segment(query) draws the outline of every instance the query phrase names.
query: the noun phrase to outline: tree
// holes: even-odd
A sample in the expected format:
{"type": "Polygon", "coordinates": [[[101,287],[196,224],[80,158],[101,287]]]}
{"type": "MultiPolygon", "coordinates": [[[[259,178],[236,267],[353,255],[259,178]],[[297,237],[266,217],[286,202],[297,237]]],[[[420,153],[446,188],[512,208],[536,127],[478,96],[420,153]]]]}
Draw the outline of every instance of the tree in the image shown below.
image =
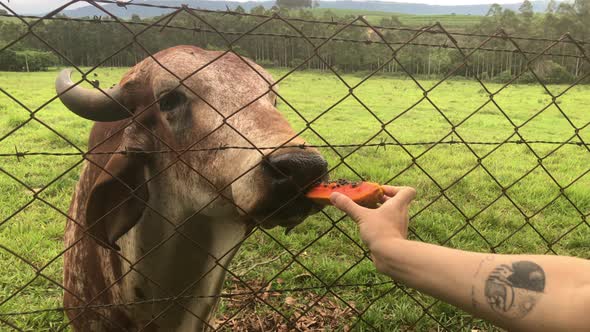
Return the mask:
{"type": "Polygon", "coordinates": [[[522,16],[528,19],[532,18],[534,15],[534,9],[532,4],[529,0],[525,0],[519,8],[519,12],[520,12],[522,16]]]}
{"type": "Polygon", "coordinates": [[[250,10],[251,14],[258,15],[264,15],[266,11],[266,9],[261,5],[257,5],[259,6],[254,7],[250,10]]]}
{"type": "Polygon", "coordinates": [[[19,70],[18,60],[16,52],[9,49],[7,49],[0,52],[0,70],[5,71],[14,71],[19,70]]]}
{"type": "Polygon", "coordinates": [[[491,5],[486,16],[501,16],[503,9],[501,5],[496,3],[491,5]]]}
{"type": "Polygon", "coordinates": [[[590,0],[575,0],[574,5],[574,7],[579,16],[587,18],[590,16],[590,0]]]}
{"type": "Polygon", "coordinates": [[[505,10],[504,10],[502,14],[499,22],[499,26],[502,27],[510,33],[515,32],[518,28],[520,21],[519,17],[518,16],[514,11],[507,9],[505,10]]]}
{"type": "MultiPolygon", "coordinates": [[[[455,75],[488,79],[510,78],[527,70],[527,60],[518,52],[504,52],[512,48],[511,42],[496,37],[485,44],[486,48],[503,52],[478,51],[471,56],[470,66],[459,66],[466,61],[462,54],[456,51],[446,35],[423,35],[423,44],[444,46],[438,50],[432,47],[408,45],[393,58],[392,50],[382,41],[393,42],[410,39],[412,32],[395,29],[379,29],[377,34],[373,29],[346,29],[338,34],[339,41],[330,41],[317,51],[321,58],[312,57],[317,50],[283,23],[275,20],[260,27],[258,33],[245,36],[235,45],[237,52],[254,60],[264,66],[295,66],[310,58],[300,69],[328,70],[329,67],[338,68],[345,72],[378,70],[383,73],[399,73],[403,71],[413,75],[439,75],[450,72],[455,75]],[[350,44],[344,40],[365,41],[350,44]],[[296,35],[290,38],[279,37],[282,35],[296,35]]],[[[130,41],[126,29],[117,24],[94,24],[61,19],[40,21],[35,27],[35,33],[59,50],[74,64],[82,66],[93,66],[99,63],[116,67],[130,67],[147,56],[141,47],[129,47],[119,52],[119,48],[130,41]]],[[[492,5],[487,15],[474,27],[463,27],[466,33],[494,34],[501,27],[510,35],[556,39],[568,31],[576,39],[583,39],[590,34],[590,0],[555,1],[547,7],[556,12],[543,15],[531,15],[530,0],[523,2],[519,13],[496,4],[492,5]]],[[[190,29],[150,29],[139,37],[146,49],[155,52],[175,45],[190,44],[214,50],[226,50],[228,42],[186,13],[179,13],[175,17],[173,25],[190,29]]],[[[23,71],[43,70],[67,63],[60,58],[50,57],[46,46],[36,38],[26,38],[0,53],[0,70],[23,71]]],[[[543,75],[550,82],[570,82],[573,78],[587,77],[590,72],[590,65],[575,45],[561,43],[552,49],[552,53],[577,56],[544,56],[543,60],[552,60],[557,65],[545,65],[543,75]]],[[[253,15],[270,15],[279,11],[282,17],[298,17],[309,21],[348,22],[355,20],[355,16],[336,13],[329,10],[315,11],[304,8],[291,8],[312,5],[318,0],[280,0],[271,10],[259,5],[249,11],[253,15]]],[[[206,21],[228,33],[247,32],[257,19],[240,15],[220,15],[213,13],[201,13],[206,21]]],[[[0,46],[27,34],[27,27],[13,17],[0,20],[0,46]]],[[[320,39],[327,38],[337,31],[338,25],[320,24],[301,21],[296,24],[304,35],[320,39]]],[[[150,24],[163,18],[132,16],[127,26],[134,31],[143,30],[143,24],[150,24]]],[[[532,53],[540,53],[544,44],[535,41],[517,40],[520,49],[532,53]]],[[[379,25],[385,27],[404,26],[397,17],[382,17],[379,25]]],[[[465,38],[465,47],[477,47],[478,38],[465,38]]],[[[534,77],[523,75],[518,82],[534,82],[534,77]]],[[[236,5],[235,12],[246,13],[244,8],[236,5]]]]}
{"type": "Polygon", "coordinates": [[[546,11],[548,13],[552,14],[556,12],[558,6],[555,0],[550,0],[547,6],[546,11]]]}
{"type": "Polygon", "coordinates": [[[576,13],[574,6],[572,4],[564,2],[560,2],[556,12],[565,16],[574,16],[576,13]]]}
{"type": "Polygon", "coordinates": [[[312,6],[312,0],[276,0],[276,5],[282,9],[303,8],[311,8],[312,6]]]}

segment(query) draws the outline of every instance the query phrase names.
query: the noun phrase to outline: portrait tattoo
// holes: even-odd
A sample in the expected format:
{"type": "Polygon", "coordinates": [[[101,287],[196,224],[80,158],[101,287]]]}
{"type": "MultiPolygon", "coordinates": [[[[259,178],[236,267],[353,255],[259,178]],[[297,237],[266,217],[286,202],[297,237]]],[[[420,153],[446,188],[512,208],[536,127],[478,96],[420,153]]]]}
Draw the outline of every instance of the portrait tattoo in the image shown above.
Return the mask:
{"type": "Polygon", "coordinates": [[[542,268],[538,265],[529,261],[522,261],[518,262],[514,262],[511,266],[503,264],[495,268],[486,280],[484,293],[488,303],[493,310],[506,317],[510,318],[519,319],[524,317],[532,310],[542,295],[545,288],[545,274],[542,268]]]}

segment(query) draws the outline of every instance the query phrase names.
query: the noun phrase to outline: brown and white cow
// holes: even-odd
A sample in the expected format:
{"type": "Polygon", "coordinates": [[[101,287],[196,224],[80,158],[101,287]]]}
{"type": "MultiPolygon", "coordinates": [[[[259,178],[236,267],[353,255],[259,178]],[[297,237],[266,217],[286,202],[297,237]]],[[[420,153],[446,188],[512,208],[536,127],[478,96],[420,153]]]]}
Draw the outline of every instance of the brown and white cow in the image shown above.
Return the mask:
{"type": "Polygon", "coordinates": [[[90,134],[89,145],[93,152],[130,151],[126,154],[94,154],[87,157],[71,203],[65,234],[64,273],[65,307],[91,307],[66,312],[75,331],[199,331],[206,328],[217,303],[216,295],[220,294],[227,267],[238,249],[241,241],[260,220],[266,229],[276,226],[293,227],[318,208],[298,194],[298,189],[323,177],[326,172],[326,162],[316,150],[298,148],[304,141],[297,137],[286,120],[275,108],[276,96],[268,88],[272,78],[265,70],[248,59],[247,64],[235,54],[204,50],[193,46],[178,46],[160,52],[138,64],[126,73],[118,85],[105,92],[113,99],[96,89],[87,89],[73,84],[68,70],[62,71],[56,81],[56,89],[62,101],[72,112],[96,122],[90,134]],[[287,143],[288,148],[262,154],[257,150],[237,149],[185,152],[179,162],[177,153],[136,153],[141,151],[196,150],[227,146],[251,146],[236,130],[257,146],[278,146],[287,143]],[[181,295],[176,302],[158,300],[181,295]],[[181,78],[185,86],[177,87],[181,78]],[[246,106],[232,117],[228,116],[246,106]]]}

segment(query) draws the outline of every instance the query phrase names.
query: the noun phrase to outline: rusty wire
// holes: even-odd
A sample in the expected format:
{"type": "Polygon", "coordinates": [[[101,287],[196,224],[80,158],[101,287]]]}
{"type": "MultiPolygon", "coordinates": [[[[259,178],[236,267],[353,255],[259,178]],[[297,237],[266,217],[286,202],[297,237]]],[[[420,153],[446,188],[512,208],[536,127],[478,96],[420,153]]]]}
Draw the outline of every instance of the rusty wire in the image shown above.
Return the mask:
{"type": "MultiPolygon", "coordinates": [[[[537,140],[517,140],[488,142],[478,141],[460,141],[450,140],[448,141],[410,142],[386,142],[359,144],[309,144],[303,144],[296,146],[301,149],[314,148],[318,149],[341,148],[357,148],[361,149],[368,148],[373,148],[377,151],[381,148],[385,149],[391,146],[423,146],[446,145],[461,145],[466,144],[471,145],[496,146],[508,144],[519,145],[528,144],[557,145],[561,146],[566,145],[582,147],[587,147],[589,143],[568,141],[569,142],[537,140]]],[[[171,150],[137,151],[127,150],[84,152],[46,152],[22,151],[15,146],[15,153],[0,153],[0,157],[21,159],[30,156],[48,156],[61,157],[65,156],[118,155],[129,155],[133,154],[142,155],[152,155],[176,153],[177,151],[171,150]]],[[[185,150],[187,153],[192,152],[207,152],[233,150],[271,150],[292,149],[293,146],[258,147],[244,146],[222,146],[217,147],[192,149],[185,150]]]]}
{"type": "MultiPolygon", "coordinates": [[[[509,35],[501,30],[491,35],[449,32],[439,23],[421,28],[387,27],[373,25],[362,17],[346,22],[325,21],[283,17],[278,13],[262,15],[226,11],[222,12],[192,8],[186,5],[178,7],[128,2],[127,6],[156,7],[173,11],[150,23],[124,21],[109,12],[100,4],[121,4],[117,1],[99,0],[87,2],[105,13],[109,20],[75,19],[55,16],[69,5],[78,1],[74,0],[42,17],[18,15],[5,4],[1,4],[10,14],[28,26],[27,32],[15,41],[11,41],[0,50],[4,51],[26,36],[37,38],[69,65],[82,73],[83,77],[76,85],[88,81],[85,74],[91,72],[106,62],[108,58],[85,72],[34,32],[33,26],[44,20],[61,20],[101,24],[106,22],[119,25],[128,32],[131,40],[109,59],[130,45],[137,45],[156,63],[171,74],[137,38],[150,28],[190,30],[213,34],[226,42],[228,48],[220,57],[229,53],[237,55],[246,65],[250,66],[240,55],[232,51],[232,47],[245,36],[295,38],[305,41],[313,50],[313,54],[269,86],[273,93],[306,123],[306,127],[282,145],[269,147],[258,147],[235,128],[229,126],[249,144],[244,146],[222,146],[207,148],[194,148],[202,139],[181,151],[170,149],[140,152],[148,154],[176,154],[176,160],[147,180],[146,184],[177,163],[187,166],[197,176],[210,183],[217,193],[215,199],[225,199],[238,210],[248,213],[222,193],[227,187],[261,164],[257,164],[223,187],[217,187],[182,157],[188,153],[237,149],[258,151],[263,157],[285,148],[293,139],[306,132],[314,133],[323,143],[306,145],[300,147],[329,149],[338,156],[339,162],[331,167],[328,173],[341,165],[362,179],[362,175],[347,162],[347,158],[364,148],[386,149],[389,145],[399,147],[413,160],[408,166],[392,176],[386,183],[392,183],[410,167],[416,167],[433,182],[441,194],[413,215],[414,219],[440,200],[447,200],[464,220],[464,224],[440,244],[446,244],[467,227],[475,232],[493,252],[525,227],[531,228],[547,245],[547,252],[555,253],[552,247],[568,234],[583,225],[589,226],[587,216],[564,191],[588,173],[590,169],[566,185],[560,184],[542,162],[564,146],[578,146],[582,153],[590,152],[590,146],[580,135],[580,131],[590,126],[576,127],[557,102],[558,98],[588,77],[584,76],[558,95],[549,90],[530,65],[541,56],[574,57],[590,63],[585,47],[589,43],[572,38],[568,33],[559,39],[531,38],[509,35]],[[472,66],[470,59],[476,51],[486,51],[519,54],[525,59],[527,68],[552,99],[551,103],[520,125],[516,124],[494,99],[495,95],[516,81],[524,72],[519,73],[497,91],[491,91],[479,76],[476,81],[490,98],[459,123],[453,123],[429,96],[430,92],[462,68],[472,66]],[[312,119],[308,119],[277,91],[273,87],[314,58],[318,59],[350,90],[347,95],[312,119]],[[421,99],[393,118],[384,120],[379,117],[353,91],[392,61],[413,81],[423,94],[421,99]],[[380,130],[364,142],[353,144],[332,144],[311,126],[315,122],[348,97],[357,101],[381,126],[380,130]],[[355,85],[349,85],[332,65],[319,54],[320,48],[332,41],[385,45],[391,52],[391,58],[355,85]],[[435,48],[453,48],[461,54],[463,61],[459,67],[453,69],[431,88],[425,88],[397,58],[397,53],[408,46],[419,46],[435,48]],[[430,104],[451,127],[450,132],[438,141],[422,142],[400,142],[386,127],[422,102],[430,104]],[[427,152],[440,145],[462,145],[477,159],[477,165],[445,187],[428,172],[420,160],[427,152]],[[475,214],[467,214],[446,192],[476,169],[482,169],[502,191],[497,197],[475,214]],[[485,159],[506,143],[522,145],[537,158],[538,164],[510,184],[504,186],[484,164],[485,159]],[[493,104],[514,128],[514,133],[503,140],[489,142],[465,140],[455,129],[486,106],[493,104]],[[471,223],[475,218],[490,208],[501,198],[507,198],[522,216],[524,223],[500,242],[493,244],[471,223]],[[508,190],[537,169],[544,171],[561,192],[551,201],[533,214],[528,214],[519,207],[508,190]],[[519,132],[519,128],[531,121],[551,106],[555,106],[576,132],[567,141],[526,140],[519,132]],[[554,241],[547,240],[530,220],[560,198],[565,198],[582,220],[554,241]],[[221,31],[200,14],[247,16],[263,19],[254,28],[243,32],[221,31]],[[329,36],[308,36],[295,26],[294,21],[339,27],[329,36]],[[378,40],[358,40],[337,37],[340,32],[351,27],[370,29],[378,36],[378,40]],[[297,33],[285,34],[263,33],[253,31],[268,22],[279,20],[297,33]],[[168,24],[181,12],[191,15],[205,26],[192,29],[168,24]],[[415,41],[422,34],[439,34],[448,38],[450,44],[428,44],[415,41]],[[387,30],[403,31],[413,33],[406,41],[390,42],[381,33],[387,30]],[[523,40],[550,43],[540,51],[523,50],[518,43],[523,40]],[[456,36],[484,38],[479,45],[466,47],[457,42],[456,36]],[[578,54],[557,53],[552,49],[562,42],[577,48],[578,54]],[[486,45],[498,39],[510,42],[513,49],[497,49],[486,45]],[[533,144],[554,145],[554,149],[542,156],[532,148],[533,144]],[[483,155],[472,149],[474,145],[487,145],[495,147],[483,155]],[[426,149],[417,154],[405,147],[424,145],[426,149]],[[382,134],[388,138],[378,143],[373,142],[382,134]],[[143,27],[140,31],[132,31],[129,26],[143,27]],[[336,148],[351,149],[344,153],[336,148]],[[230,41],[227,36],[237,37],[230,41]]],[[[250,286],[247,281],[220,263],[233,249],[220,257],[211,254],[179,230],[190,218],[205,209],[213,200],[183,220],[175,221],[165,217],[136,194],[136,190],[117,180],[132,192],[128,199],[136,199],[175,228],[174,232],[135,261],[131,261],[117,252],[118,257],[128,263],[130,268],[119,280],[132,271],[144,277],[165,293],[166,297],[142,301],[122,303],[96,303],[94,298],[79,307],[72,308],[60,307],[17,312],[0,313],[0,324],[18,331],[23,330],[7,319],[14,316],[33,315],[49,312],[80,311],[74,321],[87,311],[92,311],[124,331],[98,309],[162,302],[170,305],[156,315],[139,330],[144,331],[173,305],[179,306],[213,330],[221,329],[253,301],[259,301],[282,317],[292,329],[298,330],[296,323],[328,294],[336,298],[357,316],[352,328],[361,322],[373,329],[378,329],[362,317],[372,305],[395,290],[399,290],[423,310],[422,315],[409,325],[410,330],[424,319],[430,319],[445,331],[452,331],[456,326],[447,325],[431,313],[430,309],[438,303],[424,304],[410,291],[400,285],[389,282],[362,284],[339,283],[340,279],[361,262],[369,258],[369,254],[357,240],[339,225],[345,217],[335,218],[322,211],[322,215],[330,221],[331,227],[295,253],[266,230],[258,227],[239,242],[238,246],[257,232],[262,232],[288,254],[289,262],[261,286],[250,286]],[[215,263],[211,269],[179,293],[171,293],[151,278],[133,267],[174,236],[179,235],[192,242],[196,250],[205,251],[215,263]],[[303,252],[333,229],[342,233],[363,254],[332,283],[326,282],[299,259],[303,252]],[[252,299],[234,312],[220,326],[214,327],[182,304],[181,299],[205,297],[229,298],[251,294],[252,299]],[[186,294],[216,267],[220,267],[249,291],[206,296],[194,296],[186,294]],[[271,292],[286,293],[313,291],[323,291],[322,295],[307,305],[302,314],[297,317],[288,316],[261,295],[271,292]],[[293,264],[299,265],[317,282],[318,286],[268,290],[269,284],[293,264]],[[362,310],[358,310],[337,293],[339,288],[371,287],[391,286],[369,301],[369,305],[362,310]]],[[[34,202],[38,201],[77,224],[68,214],[43,198],[41,193],[83,162],[90,163],[109,173],[91,160],[88,156],[138,153],[124,150],[100,151],[82,149],[34,115],[59,96],[54,97],[36,109],[31,109],[0,87],[1,92],[30,113],[30,118],[0,138],[0,143],[27,123],[34,121],[56,134],[77,151],[73,152],[39,151],[22,151],[16,146],[14,153],[0,153],[0,157],[21,159],[30,156],[80,156],[80,160],[40,189],[31,188],[23,181],[0,166],[0,172],[13,179],[33,194],[33,199],[0,222],[0,228],[34,202]]],[[[13,250],[0,244],[0,249],[6,251],[34,269],[36,276],[0,302],[0,307],[25,289],[38,278],[43,278],[67,292],[71,292],[58,281],[53,280],[44,274],[44,270],[80,240],[40,267],[13,250]]],[[[178,77],[179,85],[200,96],[183,82],[218,59],[217,58],[185,77],[178,77]]],[[[136,120],[139,114],[134,114],[131,123],[143,127],[155,139],[166,145],[158,135],[136,120]]],[[[246,108],[248,104],[234,111],[225,121],[246,108]]],[[[421,240],[420,235],[411,228],[414,237],[421,240]]],[[[252,96],[252,104],[262,96],[252,96]]],[[[471,323],[472,318],[465,322],[461,328],[471,323]]],[[[300,188],[300,195],[307,188],[300,188]]]]}

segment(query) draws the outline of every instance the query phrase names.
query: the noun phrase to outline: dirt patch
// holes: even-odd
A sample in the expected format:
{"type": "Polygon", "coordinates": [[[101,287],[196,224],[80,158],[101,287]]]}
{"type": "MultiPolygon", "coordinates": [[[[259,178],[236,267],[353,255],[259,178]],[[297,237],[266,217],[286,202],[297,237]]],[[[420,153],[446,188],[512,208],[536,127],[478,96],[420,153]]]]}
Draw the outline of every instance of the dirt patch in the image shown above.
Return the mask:
{"type": "MultiPolygon", "coordinates": [[[[239,282],[234,282],[227,298],[222,299],[225,313],[219,316],[214,322],[213,326],[220,331],[235,331],[240,332],[249,331],[319,331],[332,330],[349,331],[357,315],[356,311],[343,302],[328,295],[321,298],[322,291],[316,293],[308,290],[292,291],[285,292],[281,288],[282,281],[278,279],[265,287],[263,291],[253,294],[250,288],[241,286],[239,282]]],[[[248,283],[253,290],[260,290],[265,284],[260,281],[248,283]]],[[[354,307],[354,303],[348,302],[350,306],[354,307]]]]}

